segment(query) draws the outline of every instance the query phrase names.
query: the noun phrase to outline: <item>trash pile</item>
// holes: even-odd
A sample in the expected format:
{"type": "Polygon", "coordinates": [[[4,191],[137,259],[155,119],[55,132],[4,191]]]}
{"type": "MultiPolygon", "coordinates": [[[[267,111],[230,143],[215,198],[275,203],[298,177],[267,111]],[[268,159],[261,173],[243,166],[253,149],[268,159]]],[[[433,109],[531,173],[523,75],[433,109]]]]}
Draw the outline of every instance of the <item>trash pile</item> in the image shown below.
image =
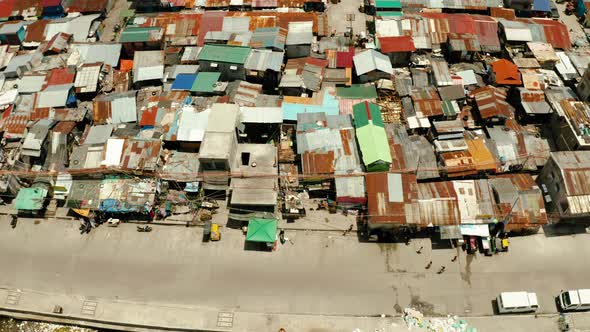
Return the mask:
{"type": "Polygon", "coordinates": [[[403,318],[409,330],[416,328],[426,331],[439,332],[477,332],[476,327],[470,327],[464,319],[461,319],[457,316],[448,316],[444,318],[425,318],[421,312],[412,308],[405,308],[403,318]]]}

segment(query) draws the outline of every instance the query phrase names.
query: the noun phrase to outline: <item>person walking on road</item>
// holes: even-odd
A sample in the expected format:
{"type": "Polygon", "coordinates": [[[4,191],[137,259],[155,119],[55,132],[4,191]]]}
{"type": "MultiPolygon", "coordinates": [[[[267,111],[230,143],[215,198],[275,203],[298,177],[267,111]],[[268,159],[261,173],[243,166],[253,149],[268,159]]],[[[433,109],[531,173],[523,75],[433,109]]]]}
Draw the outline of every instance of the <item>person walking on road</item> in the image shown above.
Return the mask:
{"type": "Polygon", "coordinates": [[[438,272],[436,273],[441,274],[445,271],[446,267],[444,266],[442,266],[438,272]]]}

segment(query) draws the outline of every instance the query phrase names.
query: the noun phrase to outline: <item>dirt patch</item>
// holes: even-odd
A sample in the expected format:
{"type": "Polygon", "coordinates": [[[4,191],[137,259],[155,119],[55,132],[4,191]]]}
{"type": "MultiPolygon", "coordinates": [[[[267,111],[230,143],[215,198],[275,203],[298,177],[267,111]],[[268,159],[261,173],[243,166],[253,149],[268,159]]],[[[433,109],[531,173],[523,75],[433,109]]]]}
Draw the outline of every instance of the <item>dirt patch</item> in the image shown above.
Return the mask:
{"type": "Polygon", "coordinates": [[[420,296],[412,296],[411,298],[410,307],[411,307],[421,312],[426,316],[437,316],[437,315],[434,310],[434,305],[430,303],[423,301],[418,297],[420,296]]]}

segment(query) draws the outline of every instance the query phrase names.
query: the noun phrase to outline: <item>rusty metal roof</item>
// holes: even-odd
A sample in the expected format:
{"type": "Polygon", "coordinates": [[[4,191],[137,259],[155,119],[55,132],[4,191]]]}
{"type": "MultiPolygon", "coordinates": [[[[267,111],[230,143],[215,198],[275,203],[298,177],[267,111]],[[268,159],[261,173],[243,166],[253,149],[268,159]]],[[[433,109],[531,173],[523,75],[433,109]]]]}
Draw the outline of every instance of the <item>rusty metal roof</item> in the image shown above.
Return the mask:
{"type": "Polygon", "coordinates": [[[412,174],[401,173],[367,173],[365,177],[368,201],[369,223],[374,225],[383,224],[413,224],[422,223],[416,201],[418,197],[416,176],[412,174]]]}
{"type": "Polygon", "coordinates": [[[301,158],[302,168],[305,175],[319,176],[323,174],[325,175],[334,173],[334,151],[322,152],[307,152],[307,151],[302,154],[301,158]]]}
{"type": "Polygon", "coordinates": [[[496,206],[497,220],[503,220],[510,216],[509,222],[506,230],[517,229],[524,227],[533,227],[542,225],[548,223],[542,192],[536,184],[533,178],[528,174],[520,173],[522,174],[510,174],[502,175],[489,179],[490,184],[497,194],[496,206]]]}
{"type": "Polygon", "coordinates": [[[150,170],[152,171],[156,169],[159,159],[162,143],[161,139],[153,140],[127,139],[124,146],[120,164],[121,168],[136,170],[150,170]]]}
{"type": "Polygon", "coordinates": [[[471,97],[475,98],[481,118],[486,119],[492,117],[514,118],[514,108],[506,102],[507,93],[503,90],[492,86],[486,86],[475,90],[470,93],[471,97]]]}
{"type": "Polygon", "coordinates": [[[440,153],[440,157],[446,169],[446,171],[449,177],[465,176],[470,175],[478,173],[473,158],[469,151],[451,151],[449,152],[440,153]]]}
{"type": "Polygon", "coordinates": [[[418,183],[417,187],[418,191],[418,202],[420,214],[420,221],[422,225],[431,225],[435,226],[448,225],[455,225],[459,223],[460,217],[459,207],[457,201],[457,196],[452,182],[446,182],[418,183]]]}

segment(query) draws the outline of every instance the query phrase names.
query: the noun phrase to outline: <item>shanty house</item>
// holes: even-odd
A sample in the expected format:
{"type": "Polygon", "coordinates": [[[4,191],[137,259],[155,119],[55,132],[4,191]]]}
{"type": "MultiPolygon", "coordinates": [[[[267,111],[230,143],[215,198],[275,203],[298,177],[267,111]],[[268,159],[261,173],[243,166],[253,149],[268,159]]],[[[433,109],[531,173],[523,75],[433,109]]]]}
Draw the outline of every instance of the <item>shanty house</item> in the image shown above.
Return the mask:
{"type": "Polygon", "coordinates": [[[268,144],[238,144],[232,174],[239,175],[231,179],[230,188],[231,194],[229,202],[230,214],[231,219],[245,221],[253,217],[273,216],[275,212],[278,196],[278,176],[277,150],[276,146],[268,144]]]}
{"type": "Polygon", "coordinates": [[[399,37],[378,37],[379,44],[381,52],[389,57],[393,66],[406,66],[410,61],[411,53],[417,51],[411,36],[401,36],[399,37]]]}
{"type": "Polygon", "coordinates": [[[134,53],[133,70],[133,83],[155,81],[161,81],[164,76],[164,51],[138,51],[134,53]]]}
{"type": "Polygon", "coordinates": [[[217,72],[221,73],[221,80],[225,81],[244,80],[246,76],[244,65],[250,53],[250,47],[243,47],[223,45],[217,45],[207,44],[202,49],[198,56],[199,66],[199,72],[217,72]]]}
{"type": "Polygon", "coordinates": [[[551,107],[547,102],[545,98],[545,93],[541,90],[529,90],[520,86],[517,90],[515,105],[518,105],[517,112],[519,122],[523,124],[528,123],[545,123],[551,116],[552,111],[551,107]]]}
{"type": "Polygon", "coordinates": [[[419,208],[417,204],[418,193],[416,177],[414,174],[406,173],[370,173],[365,175],[367,196],[368,217],[367,224],[368,230],[370,235],[374,234],[378,236],[389,231],[402,227],[411,227],[421,222],[419,208]]]}
{"type": "Polygon", "coordinates": [[[203,185],[205,190],[219,191],[223,191],[227,190],[230,178],[229,173],[235,169],[235,164],[237,149],[237,139],[236,128],[239,123],[239,106],[234,104],[214,104],[209,115],[208,123],[199,152],[199,161],[201,169],[203,173],[204,181],[203,185]]]}
{"type": "Polygon", "coordinates": [[[513,63],[505,59],[500,59],[495,61],[490,64],[492,73],[491,74],[492,78],[497,85],[514,85],[518,86],[523,84],[520,73],[517,66],[513,63]]]}
{"type": "Polygon", "coordinates": [[[560,151],[558,152],[551,152],[550,158],[537,178],[537,182],[543,189],[545,196],[545,202],[549,212],[558,214],[560,221],[571,221],[588,223],[590,215],[590,151],[560,151]]]}
{"type": "Polygon", "coordinates": [[[355,54],[353,58],[356,73],[361,83],[375,81],[382,78],[390,79],[393,72],[392,64],[389,57],[372,49],[355,54]]]}
{"type": "Polygon", "coordinates": [[[287,58],[293,58],[308,57],[311,52],[311,44],[314,38],[312,30],[313,22],[289,22],[287,35],[285,45],[285,49],[287,58]]]}
{"type": "Polygon", "coordinates": [[[354,121],[356,133],[360,148],[363,162],[368,172],[380,171],[384,171],[388,170],[392,161],[386,133],[379,106],[368,102],[364,102],[353,106],[354,121]]]}

